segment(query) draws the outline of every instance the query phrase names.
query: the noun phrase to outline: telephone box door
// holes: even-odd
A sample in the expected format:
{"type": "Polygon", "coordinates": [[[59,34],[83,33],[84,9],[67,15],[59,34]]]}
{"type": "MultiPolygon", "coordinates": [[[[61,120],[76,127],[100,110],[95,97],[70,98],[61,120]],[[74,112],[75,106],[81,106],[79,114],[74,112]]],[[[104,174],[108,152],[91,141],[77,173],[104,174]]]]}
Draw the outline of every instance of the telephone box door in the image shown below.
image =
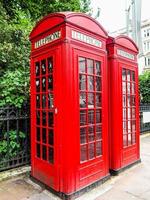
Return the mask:
{"type": "Polygon", "coordinates": [[[57,143],[57,136],[56,138],[57,129],[56,125],[57,121],[57,110],[56,106],[57,102],[57,96],[56,91],[57,84],[56,69],[59,61],[59,57],[56,51],[53,51],[53,53],[50,52],[33,58],[32,60],[31,79],[31,112],[32,120],[31,129],[32,135],[31,133],[32,151],[32,174],[33,176],[56,190],[59,190],[59,179],[58,173],[55,167],[58,161],[56,149],[57,143]],[[57,55],[57,60],[55,59],[57,55]]]}

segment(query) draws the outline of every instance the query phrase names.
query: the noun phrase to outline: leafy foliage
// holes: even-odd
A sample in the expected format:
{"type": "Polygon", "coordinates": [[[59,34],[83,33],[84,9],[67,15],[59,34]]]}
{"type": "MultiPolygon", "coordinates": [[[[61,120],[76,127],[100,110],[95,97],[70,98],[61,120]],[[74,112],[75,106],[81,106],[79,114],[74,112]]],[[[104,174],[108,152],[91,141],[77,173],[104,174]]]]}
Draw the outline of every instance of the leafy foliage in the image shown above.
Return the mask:
{"type": "Polygon", "coordinates": [[[150,103],[150,72],[146,72],[142,75],[140,75],[139,80],[140,86],[140,90],[141,102],[144,103],[150,103]]]}
{"type": "Polygon", "coordinates": [[[13,105],[17,107],[21,107],[24,102],[29,98],[29,57],[30,51],[29,34],[36,22],[38,20],[49,13],[61,11],[80,11],[85,12],[89,11],[90,0],[39,0],[38,2],[35,0],[1,0],[0,3],[0,65],[0,106],[13,105]]]}

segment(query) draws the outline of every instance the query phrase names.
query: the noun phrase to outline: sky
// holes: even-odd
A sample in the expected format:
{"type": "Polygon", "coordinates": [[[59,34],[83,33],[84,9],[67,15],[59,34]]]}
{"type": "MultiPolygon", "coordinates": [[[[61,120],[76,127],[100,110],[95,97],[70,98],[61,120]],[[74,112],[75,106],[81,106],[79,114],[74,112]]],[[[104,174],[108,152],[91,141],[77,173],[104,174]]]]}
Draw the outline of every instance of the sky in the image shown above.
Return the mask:
{"type": "MultiPolygon", "coordinates": [[[[104,28],[107,31],[112,32],[120,28],[121,28],[125,27],[126,21],[125,11],[126,5],[126,0],[96,0],[91,0],[91,5],[93,9],[93,18],[96,14],[96,11],[98,7],[102,9],[101,10],[100,17],[97,19],[104,28]]],[[[140,0],[142,1],[141,16],[142,20],[149,19],[150,19],[150,0],[140,0]]],[[[127,0],[127,1],[131,1],[129,0],[127,0]]]]}

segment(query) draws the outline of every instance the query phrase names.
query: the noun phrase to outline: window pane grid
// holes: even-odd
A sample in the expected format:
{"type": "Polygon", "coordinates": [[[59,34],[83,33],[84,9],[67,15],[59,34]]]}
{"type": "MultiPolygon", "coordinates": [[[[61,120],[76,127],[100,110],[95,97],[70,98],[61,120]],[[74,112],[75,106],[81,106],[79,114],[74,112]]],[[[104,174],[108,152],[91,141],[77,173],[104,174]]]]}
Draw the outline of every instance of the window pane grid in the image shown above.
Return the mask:
{"type": "Polygon", "coordinates": [[[136,143],[135,133],[136,131],[136,116],[135,97],[136,93],[135,84],[135,72],[124,68],[122,71],[122,103],[123,111],[122,109],[123,117],[123,146],[126,147],[127,147],[135,143],[136,143]]]}
{"type": "Polygon", "coordinates": [[[101,151],[102,145],[101,131],[102,123],[102,89],[101,82],[102,84],[101,77],[101,63],[92,59],[87,58],[79,57],[79,89],[80,117],[80,161],[83,162],[93,159],[102,155],[102,149],[101,151]],[[97,128],[95,127],[99,127],[99,129],[97,128]]]}
{"type": "Polygon", "coordinates": [[[35,71],[34,75],[35,75],[36,92],[34,93],[36,100],[36,157],[52,164],[54,163],[54,131],[53,127],[54,123],[54,105],[53,78],[53,61],[52,57],[50,57],[46,59],[42,59],[42,60],[35,63],[35,71]]]}

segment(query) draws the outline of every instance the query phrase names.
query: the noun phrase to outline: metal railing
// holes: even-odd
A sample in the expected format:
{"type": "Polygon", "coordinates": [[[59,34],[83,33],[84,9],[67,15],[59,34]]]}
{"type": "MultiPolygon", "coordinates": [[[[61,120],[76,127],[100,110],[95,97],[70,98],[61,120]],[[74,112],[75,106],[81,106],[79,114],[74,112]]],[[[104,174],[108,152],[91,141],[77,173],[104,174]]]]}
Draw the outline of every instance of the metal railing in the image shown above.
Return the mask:
{"type": "Polygon", "coordinates": [[[20,109],[12,107],[8,107],[0,108],[0,171],[28,164],[30,161],[29,132],[29,106],[25,106],[21,109],[20,109]]]}

